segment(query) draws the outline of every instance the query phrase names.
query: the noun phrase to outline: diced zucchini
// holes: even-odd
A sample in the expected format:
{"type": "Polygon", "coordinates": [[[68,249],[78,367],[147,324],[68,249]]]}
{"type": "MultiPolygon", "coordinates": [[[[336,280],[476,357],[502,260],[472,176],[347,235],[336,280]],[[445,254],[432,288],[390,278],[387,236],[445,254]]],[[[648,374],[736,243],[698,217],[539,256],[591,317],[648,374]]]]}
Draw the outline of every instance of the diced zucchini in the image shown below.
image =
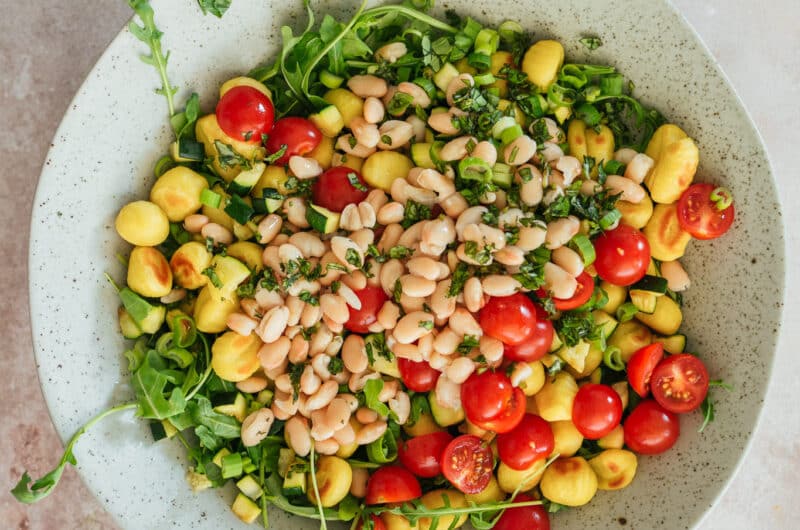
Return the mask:
{"type": "Polygon", "coordinates": [[[635,291],[646,292],[651,293],[657,296],[665,294],[667,289],[667,280],[657,276],[647,274],[640,280],[630,287],[632,293],[635,291]]]}
{"type": "Polygon", "coordinates": [[[246,524],[251,524],[261,515],[261,508],[254,502],[242,493],[237,495],[231,509],[235,515],[246,524]]]}
{"type": "Polygon", "coordinates": [[[219,450],[215,456],[213,457],[212,462],[216,465],[221,468],[222,466],[222,462],[223,458],[231,454],[230,450],[224,447],[219,450]]]}
{"type": "Polygon", "coordinates": [[[235,292],[238,286],[250,276],[251,272],[249,268],[243,263],[237,259],[231,256],[216,255],[212,260],[211,266],[222,284],[219,292],[224,296],[228,296],[235,292]]]}
{"type": "Polygon", "coordinates": [[[314,230],[324,234],[334,233],[339,228],[340,215],[339,213],[333,212],[323,207],[309,203],[306,213],[306,219],[314,230]]]}
{"type": "Polygon", "coordinates": [[[655,311],[658,297],[656,294],[647,291],[635,290],[631,290],[630,295],[631,301],[636,308],[642,313],[651,314],[655,311]]]}
{"type": "Polygon", "coordinates": [[[587,355],[588,355],[590,347],[589,342],[581,341],[574,346],[562,346],[556,353],[559,357],[578,372],[583,372],[587,355]]]}
{"type": "Polygon", "coordinates": [[[263,490],[255,478],[251,475],[246,475],[236,483],[239,490],[250,499],[256,500],[263,495],[263,490]]]}
{"type": "Polygon", "coordinates": [[[429,393],[429,401],[431,412],[436,423],[442,427],[447,427],[461,423],[465,418],[465,412],[462,406],[456,409],[441,406],[437,401],[435,390],[434,390],[429,393]]]}
{"type": "Polygon", "coordinates": [[[416,166],[424,168],[435,169],[436,165],[432,160],[430,151],[432,143],[416,143],[411,146],[411,158],[416,166]]]}
{"type": "Polygon", "coordinates": [[[657,297],[657,304],[652,314],[647,314],[637,313],[636,318],[656,332],[663,335],[673,335],[677,332],[682,322],[682,312],[679,306],[673,299],[668,296],[657,297]]]}
{"type": "Polygon", "coordinates": [[[686,346],[686,336],[682,334],[678,334],[670,336],[660,336],[654,337],[653,342],[662,343],[665,351],[672,354],[684,353],[686,346]]]}
{"type": "Polygon", "coordinates": [[[444,147],[445,143],[441,141],[436,141],[431,144],[430,149],[430,157],[436,168],[447,163],[441,159],[440,154],[442,148],[444,147]]]}
{"type": "Polygon", "coordinates": [[[122,305],[118,309],[118,319],[121,332],[124,338],[129,339],[136,339],[143,335],[143,332],[137,323],[133,319],[128,312],[122,305]]]}
{"type": "Polygon", "coordinates": [[[293,497],[305,495],[307,490],[307,485],[306,474],[301,471],[294,470],[290,467],[284,480],[283,487],[283,494],[287,497],[293,497]]]}
{"type": "Polygon", "coordinates": [[[151,303],[145,316],[140,322],[136,322],[127,311],[124,307],[120,307],[118,311],[119,322],[122,333],[125,338],[132,339],[138,338],[144,333],[153,334],[157,332],[165,321],[166,309],[164,305],[152,305],[151,303]]]}
{"type": "Polygon", "coordinates": [[[205,153],[203,144],[194,140],[186,138],[183,138],[170,144],[170,155],[173,160],[180,163],[201,162],[205,159],[205,153]]]}
{"type": "Polygon", "coordinates": [[[427,434],[444,431],[444,429],[437,424],[431,414],[426,412],[422,412],[416,422],[412,425],[407,424],[403,426],[403,429],[409,436],[414,437],[422,436],[427,434]]]}
{"type": "Polygon", "coordinates": [[[149,424],[152,436],[154,441],[158,441],[164,439],[168,437],[163,421],[150,421],[149,424]]]}
{"type": "Polygon", "coordinates": [[[209,478],[204,474],[194,471],[194,469],[189,469],[187,472],[185,477],[193,493],[196,493],[213,487],[213,484],[209,478]]]}
{"type": "Polygon", "coordinates": [[[336,105],[330,104],[317,113],[309,115],[309,120],[316,125],[321,132],[326,136],[330,137],[334,137],[338,135],[344,127],[345,123],[342,115],[336,105]]]}
{"type": "Polygon", "coordinates": [[[251,168],[240,172],[230,183],[227,190],[231,193],[243,196],[249,194],[252,189],[259,181],[266,167],[266,165],[262,162],[258,162],[253,164],[251,168]]]}
{"type": "Polygon", "coordinates": [[[260,404],[264,406],[270,406],[273,400],[274,396],[274,391],[266,389],[259,392],[256,397],[255,401],[260,404]]]}
{"type": "Polygon", "coordinates": [[[460,74],[459,70],[452,64],[450,62],[443,64],[440,70],[434,74],[433,79],[435,85],[442,91],[446,91],[451,81],[460,74]]]}
{"type": "Polygon", "coordinates": [[[619,323],[616,319],[604,311],[600,310],[594,310],[593,315],[595,325],[602,326],[602,330],[605,337],[607,338],[611,336],[617,327],[619,323]]]}
{"type": "Polygon", "coordinates": [[[233,403],[214,407],[214,411],[236,418],[240,422],[245,420],[247,409],[247,404],[246,399],[243,394],[239,393],[238,392],[233,403]]]}
{"type": "Polygon", "coordinates": [[[279,456],[277,466],[279,476],[286,477],[290,465],[294,462],[295,458],[295,454],[293,450],[289,448],[281,448],[279,451],[279,456]]]}
{"type": "Polygon", "coordinates": [[[493,183],[503,188],[507,188],[511,186],[513,179],[513,175],[511,167],[502,163],[496,163],[492,168],[492,179],[493,183]]]}
{"type": "Polygon", "coordinates": [[[327,88],[332,89],[340,87],[344,80],[345,79],[341,77],[332,73],[326,69],[323,69],[319,74],[319,78],[321,83],[327,88]]]}

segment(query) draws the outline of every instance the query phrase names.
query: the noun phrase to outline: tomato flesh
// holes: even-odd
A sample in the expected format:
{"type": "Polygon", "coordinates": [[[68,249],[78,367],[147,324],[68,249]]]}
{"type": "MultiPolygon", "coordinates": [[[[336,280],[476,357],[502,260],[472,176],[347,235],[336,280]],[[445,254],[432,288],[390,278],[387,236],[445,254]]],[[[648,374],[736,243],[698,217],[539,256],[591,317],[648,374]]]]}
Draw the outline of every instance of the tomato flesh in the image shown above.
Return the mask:
{"type": "Polygon", "coordinates": [[[365,288],[354,292],[361,302],[361,309],[355,309],[348,305],[349,317],[344,327],[350,331],[361,334],[365,334],[369,333],[369,327],[377,321],[377,314],[388,298],[381,287],[368,285],[365,288]]]}
{"type": "Polygon", "coordinates": [[[641,397],[647,397],[650,391],[650,383],[653,371],[663,357],[664,351],[662,343],[654,343],[643,347],[636,351],[627,364],[627,374],[629,383],[635,392],[641,397]]]}
{"type": "Polygon", "coordinates": [[[472,422],[478,427],[488,431],[492,431],[499,434],[509,432],[519,425],[525,415],[526,407],[526,397],[523,391],[518,388],[514,388],[511,398],[500,414],[496,417],[490,420],[485,421],[479,420],[472,422]]]}
{"type": "Polygon", "coordinates": [[[276,121],[265,145],[270,155],[277,152],[286,144],[286,152],[274,162],[279,165],[286,164],[292,156],[303,156],[314,150],[321,142],[322,134],[316,126],[309,120],[297,117],[286,117],[276,121]]]}
{"type": "Polygon", "coordinates": [[[398,358],[398,365],[402,380],[405,386],[410,390],[417,392],[428,392],[434,389],[441,373],[431,367],[427,361],[420,361],[418,362],[403,358],[398,358]]]}
{"type": "Polygon", "coordinates": [[[548,422],[536,415],[527,413],[516,427],[507,433],[499,434],[497,438],[497,444],[500,460],[513,469],[520,470],[528,469],[535,461],[545,458],[554,451],[554,435],[548,422]]]}
{"type": "Polygon", "coordinates": [[[478,374],[474,372],[461,386],[461,399],[467,418],[473,423],[486,422],[498,418],[507,408],[512,398],[514,389],[509,378],[504,373],[489,371],[478,374]]]}
{"type": "Polygon", "coordinates": [[[218,102],[215,112],[219,126],[226,135],[237,140],[258,143],[262,142],[262,134],[267,134],[271,131],[274,121],[274,107],[270,99],[260,91],[250,86],[237,86],[227,91],[218,102]]]}
{"type": "Polygon", "coordinates": [[[680,434],[680,426],[678,416],[666,410],[653,400],[648,399],[637,405],[624,422],[624,442],[631,450],[640,454],[650,455],[663,453],[674,445],[680,434]]]}
{"type": "Polygon", "coordinates": [[[398,449],[399,460],[404,466],[418,477],[427,478],[435,477],[441,473],[441,462],[443,453],[453,438],[448,432],[435,432],[406,440],[400,443],[398,449]]]}
{"type": "Polygon", "coordinates": [[[685,413],[690,412],[698,408],[706,397],[709,384],[709,377],[704,363],[695,356],[688,354],[678,354],[667,357],[660,362],[653,371],[651,379],[651,387],[655,400],[668,411],[675,413],[685,413]]]}
{"type": "Polygon", "coordinates": [[[512,295],[503,297],[491,297],[479,313],[479,322],[484,332],[491,337],[495,338],[509,345],[519,345],[531,336],[535,329],[536,317],[535,305],[528,297],[521,293],[517,293],[512,295]]]}
{"type": "Polygon", "coordinates": [[[491,480],[494,463],[494,458],[491,448],[475,435],[463,435],[456,438],[447,445],[442,457],[442,471],[445,477],[460,491],[467,494],[475,494],[484,490],[491,480]]]}
{"type": "Polygon", "coordinates": [[[596,270],[601,279],[618,286],[628,286],[638,281],[645,275],[651,256],[649,243],[645,237],[639,230],[621,223],[617,228],[603,233],[594,241],[596,256],[594,264],[596,270]]]}
{"type": "Polygon", "coordinates": [[[713,239],[721,236],[729,230],[734,220],[735,214],[735,209],[733,204],[722,210],[718,208],[716,203],[711,200],[711,194],[716,188],[713,184],[699,183],[691,186],[683,192],[678,202],[677,209],[678,222],[682,228],[696,238],[704,240],[713,239]]]}
{"type": "MultiPolygon", "coordinates": [[[[506,509],[492,530],[550,530],[549,516],[543,506],[539,505],[515,507],[506,509]]],[[[526,502],[535,500],[530,495],[522,493],[515,498],[515,502],[526,502]]]]}
{"type": "Polygon", "coordinates": [[[335,212],[342,212],[347,205],[359,203],[366,199],[368,192],[367,185],[359,172],[347,167],[340,166],[326,170],[315,182],[312,187],[312,197],[314,204],[321,206],[335,212]]]}
{"type": "MultiPolygon", "coordinates": [[[[575,293],[571,298],[566,299],[552,298],[555,308],[559,311],[565,311],[574,309],[580,307],[590,300],[594,292],[594,280],[587,272],[582,272],[576,279],[578,283],[575,293]]],[[[540,290],[537,294],[541,293],[540,297],[545,294],[544,290],[540,290]]]]}
{"type": "Polygon", "coordinates": [[[368,479],[365,501],[368,505],[405,502],[420,497],[422,493],[420,484],[414,475],[405,468],[398,466],[383,466],[375,471],[368,479]]]}
{"type": "MultiPolygon", "coordinates": [[[[370,518],[372,526],[371,529],[374,530],[387,530],[386,525],[381,518],[374,514],[370,514],[370,518]]],[[[364,523],[362,519],[358,524],[356,528],[358,530],[364,530],[364,523]]]]}
{"type": "Polygon", "coordinates": [[[504,344],[504,357],[509,360],[521,362],[532,362],[538,360],[547,354],[552,344],[554,332],[553,324],[549,319],[545,310],[537,304],[534,304],[535,310],[535,321],[533,324],[533,331],[529,337],[521,343],[516,345],[504,344]]]}
{"type": "Polygon", "coordinates": [[[573,404],[572,415],[573,424],[584,437],[591,440],[597,440],[608,434],[619,424],[622,414],[622,402],[616,391],[608,385],[590,383],[582,386],[575,397],[573,404]]]}

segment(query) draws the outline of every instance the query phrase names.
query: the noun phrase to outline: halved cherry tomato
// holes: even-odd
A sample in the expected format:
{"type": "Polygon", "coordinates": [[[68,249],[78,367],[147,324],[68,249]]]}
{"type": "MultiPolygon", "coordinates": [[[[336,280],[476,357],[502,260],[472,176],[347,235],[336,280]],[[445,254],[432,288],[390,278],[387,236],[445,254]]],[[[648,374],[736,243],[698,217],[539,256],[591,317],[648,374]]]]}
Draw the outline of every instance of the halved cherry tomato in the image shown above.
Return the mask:
{"type": "Polygon", "coordinates": [[[447,445],[442,457],[442,471],[444,475],[457,489],[467,494],[475,494],[484,490],[491,480],[494,463],[494,458],[491,448],[482,440],[476,436],[470,435],[463,435],[456,438],[447,445]]]}
{"type": "MultiPolygon", "coordinates": [[[[381,518],[374,514],[371,514],[370,517],[372,525],[372,530],[387,530],[386,525],[381,518]]],[[[364,526],[363,519],[357,524],[357,530],[363,530],[364,526]]]]}
{"type": "Polygon", "coordinates": [[[262,142],[262,134],[269,134],[274,124],[274,107],[270,99],[260,91],[252,87],[246,86],[237,86],[227,91],[217,104],[215,112],[219,126],[225,134],[237,140],[258,143],[262,142]]]}
{"type": "Polygon", "coordinates": [[[572,411],[572,422],[580,433],[586,438],[592,440],[597,440],[611,432],[620,422],[622,414],[622,402],[616,391],[608,385],[590,383],[581,387],[574,399],[572,411]]]}
{"type": "Polygon", "coordinates": [[[645,237],[639,230],[621,223],[617,228],[603,233],[594,241],[596,256],[594,264],[596,270],[601,279],[618,286],[628,286],[638,281],[645,275],[651,256],[649,243],[645,237]]]}
{"type": "Polygon", "coordinates": [[[365,288],[354,292],[361,302],[361,309],[355,309],[352,307],[348,306],[349,314],[349,319],[343,326],[354,333],[365,334],[369,333],[369,327],[377,321],[377,314],[388,298],[381,287],[368,285],[365,288]]]}
{"type": "Polygon", "coordinates": [[[440,474],[442,456],[449,443],[454,439],[448,432],[435,432],[416,437],[401,442],[398,447],[398,454],[400,462],[416,476],[424,478],[431,478],[440,474]]]}
{"type": "Polygon", "coordinates": [[[490,370],[479,374],[474,372],[461,386],[461,400],[467,417],[472,423],[489,421],[499,417],[507,408],[512,398],[514,389],[509,378],[501,372],[494,372],[490,370]]]}
{"type": "Polygon", "coordinates": [[[499,434],[497,438],[497,446],[500,460],[513,469],[520,470],[528,469],[535,461],[546,457],[554,451],[554,436],[549,423],[537,415],[526,413],[517,427],[507,433],[499,434]]]}
{"type": "Polygon", "coordinates": [[[545,310],[537,304],[534,304],[535,310],[535,319],[533,333],[523,342],[516,345],[504,344],[504,357],[509,360],[523,362],[531,362],[539,359],[546,355],[549,349],[552,344],[554,331],[552,323],[549,319],[545,310]]]}
{"type": "Polygon", "coordinates": [[[672,413],[684,413],[692,411],[699,407],[705,398],[708,390],[709,378],[706,367],[701,360],[691,354],[678,354],[667,357],[660,362],[653,371],[651,379],[651,387],[655,400],[663,407],[672,413]]]}
{"type": "Polygon", "coordinates": [[[398,365],[402,380],[407,388],[415,392],[428,392],[434,389],[441,373],[431,367],[427,361],[420,361],[418,362],[403,358],[398,358],[398,365]]]}
{"type": "Polygon", "coordinates": [[[499,434],[508,432],[514,429],[522,420],[525,414],[526,408],[526,397],[523,391],[518,388],[514,388],[511,398],[503,411],[499,416],[487,421],[478,421],[472,422],[477,426],[485,430],[494,432],[499,434]]]}
{"type": "Polygon", "coordinates": [[[646,397],[650,391],[650,382],[653,371],[663,357],[663,345],[660,343],[654,343],[638,349],[630,359],[627,365],[627,374],[629,383],[635,392],[641,397],[646,397]]]}
{"type": "Polygon", "coordinates": [[[519,345],[531,336],[535,329],[536,317],[535,305],[528,297],[521,293],[517,293],[509,296],[499,297],[491,297],[479,313],[479,322],[484,333],[509,345],[519,345]]]}
{"type": "MultiPolygon", "coordinates": [[[[545,509],[540,505],[535,505],[531,506],[515,507],[506,509],[492,530],[550,530],[550,525],[549,518],[545,509]]],[[[515,498],[515,502],[526,502],[535,500],[530,495],[522,493],[515,498]]]]}
{"type": "Polygon", "coordinates": [[[355,170],[344,166],[340,166],[326,170],[312,186],[312,197],[313,203],[336,212],[342,212],[347,205],[360,203],[368,196],[368,189],[363,177],[355,170]]]}
{"type": "Polygon", "coordinates": [[[398,503],[408,501],[420,497],[422,493],[419,482],[411,472],[401,466],[383,466],[375,471],[368,479],[365,502],[369,505],[388,503],[398,503]]]}
{"type": "Polygon", "coordinates": [[[636,406],[624,422],[624,442],[631,450],[641,454],[649,455],[663,453],[674,445],[680,435],[680,426],[678,416],[666,410],[653,400],[645,400],[636,406]]]}
{"type": "Polygon", "coordinates": [[[309,120],[298,117],[285,117],[276,121],[266,143],[266,148],[270,154],[278,152],[285,144],[288,150],[274,163],[281,165],[287,163],[292,156],[303,156],[314,150],[321,142],[322,134],[316,126],[309,120]]]}
{"type": "MultiPolygon", "coordinates": [[[[577,288],[573,296],[567,299],[552,298],[555,308],[559,311],[565,311],[577,308],[581,306],[590,300],[594,292],[594,280],[587,272],[582,272],[576,279],[578,283],[577,288]]],[[[542,289],[536,292],[541,297],[546,296],[546,292],[542,289]]]]}
{"type": "MultiPolygon", "coordinates": [[[[699,183],[691,186],[683,192],[678,202],[677,209],[678,222],[682,228],[696,238],[705,240],[719,237],[729,230],[734,220],[735,214],[735,209],[732,202],[721,210],[718,205],[726,206],[724,200],[716,201],[712,198],[712,193],[719,188],[711,184],[705,183],[699,183]]],[[[727,190],[717,194],[723,197],[727,190]]]]}

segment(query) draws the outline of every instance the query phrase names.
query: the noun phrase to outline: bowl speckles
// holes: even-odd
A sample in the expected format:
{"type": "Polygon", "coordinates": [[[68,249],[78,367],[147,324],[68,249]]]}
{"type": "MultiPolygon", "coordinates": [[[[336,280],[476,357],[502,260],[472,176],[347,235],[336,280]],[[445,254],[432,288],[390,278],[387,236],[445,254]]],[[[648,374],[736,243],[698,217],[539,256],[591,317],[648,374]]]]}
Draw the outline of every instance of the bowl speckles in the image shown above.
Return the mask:
{"type": "MultiPolygon", "coordinates": [[[[741,104],[683,19],[666,2],[582,1],[553,3],[497,0],[490,2],[442,2],[439,9],[454,8],[483,20],[498,22],[505,16],[517,18],[538,37],[553,36],[565,43],[569,57],[579,61],[610,62],[636,83],[636,93],[694,136],[701,150],[700,179],[730,186],[737,198],[737,220],[731,233],[717,241],[692,243],[685,260],[694,284],[685,297],[685,331],[690,337],[689,349],[707,360],[712,375],[733,384],[733,392],[716,391],[717,421],[700,434],[695,432],[701,420],[697,414],[682,418],[683,434],[677,446],[661,457],[643,457],[634,484],[621,492],[601,492],[589,506],[556,515],[557,528],[689,528],[696,524],[730,478],[744,452],[762,404],[777,337],[783,296],[784,248],[780,210],[764,149],[741,104]],[[604,45],[590,53],[577,42],[584,34],[599,35],[604,45]]],[[[123,203],[145,195],[152,180],[152,166],[171,140],[164,101],[152,91],[159,83],[153,70],[136,58],[141,46],[126,30],[114,41],[88,77],[55,136],[37,191],[32,222],[30,261],[31,312],[41,381],[55,425],[64,439],[97,411],[131,397],[123,354],[125,344],[116,331],[116,295],[102,276],[105,271],[120,280],[124,273],[114,254],[128,251],[113,231],[113,218],[123,203]]],[[[129,414],[110,419],[86,435],[75,450],[85,480],[124,528],[232,528],[241,526],[228,509],[232,490],[192,495],[184,481],[185,459],[180,444],[152,443],[148,427],[129,414]]],[[[279,26],[286,21],[298,28],[304,19],[300,3],[237,0],[223,20],[201,16],[193,2],[154,1],[157,21],[165,33],[164,46],[171,51],[170,76],[181,88],[179,102],[192,90],[199,92],[205,109],[210,109],[219,83],[266,60],[279,48],[279,26]]],[[[269,512],[272,528],[317,528],[316,523],[287,517],[276,510],[269,512]]],[[[355,2],[331,2],[339,13],[352,12],[355,2]]]]}

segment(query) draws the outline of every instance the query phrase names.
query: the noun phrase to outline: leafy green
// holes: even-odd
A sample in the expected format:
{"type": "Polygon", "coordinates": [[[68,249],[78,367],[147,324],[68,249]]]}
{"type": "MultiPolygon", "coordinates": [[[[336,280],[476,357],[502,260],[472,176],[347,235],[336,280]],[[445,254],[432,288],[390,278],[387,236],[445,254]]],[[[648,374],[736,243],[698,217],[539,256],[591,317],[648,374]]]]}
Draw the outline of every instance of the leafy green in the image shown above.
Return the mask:
{"type": "MultiPolygon", "coordinates": [[[[698,429],[698,432],[703,432],[707,425],[715,420],[716,414],[715,406],[709,392],[706,396],[700,407],[701,414],[703,415],[703,421],[701,425],[698,429]]],[[[716,387],[721,387],[728,391],[733,391],[733,386],[721,380],[711,380],[709,383],[709,389],[716,387]]]]}
{"type": "Polygon", "coordinates": [[[132,380],[138,404],[137,415],[146,419],[165,419],[183,412],[186,407],[186,400],[180,385],[184,376],[182,372],[169,369],[165,360],[154,350],[149,350],[140,367],[132,376],[132,380]],[[168,385],[173,387],[170,391],[168,385]]]}
{"type": "Polygon", "coordinates": [[[239,422],[233,417],[214,411],[209,398],[199,395],[186,406],[195,427],[195,432],[203,446],[211,450],[219,449],[225,439],[239,439],[241,428],[239,422]]]}
{"type": "Polygon", "coordinates": [[[199,116],[199,97],[197,93],[192,93],[183,111],[175,114],[170,118],[170,122],[178,140],[188,137],[194,137],[194,126],[199,116]]]}
{"type": "Polygon", "coordinates": [[[197,0],[200,7],[204,14],[210,13],[220,19],[231,5],[231,0],[197,0]]]}
{"type": "Polygon", "coordinates": [[[381,416],[385,417],[395,415],[390,410],[387,405],[381,402],[378,397],[384,386],[384,383],[382,379],[369,379],[366,383],[363,391],[365,399],[365,405],[369,408],[376,412],[381,416]]]}
{"type": "Polygon", "coordinates": [[[431,211],[430,207],[412,200],[408,200],[405,205],[404,213],[404,217],[401,223],[401,226],[406,229],[420,221],[430,219],[431,215],[431,211]]]}

